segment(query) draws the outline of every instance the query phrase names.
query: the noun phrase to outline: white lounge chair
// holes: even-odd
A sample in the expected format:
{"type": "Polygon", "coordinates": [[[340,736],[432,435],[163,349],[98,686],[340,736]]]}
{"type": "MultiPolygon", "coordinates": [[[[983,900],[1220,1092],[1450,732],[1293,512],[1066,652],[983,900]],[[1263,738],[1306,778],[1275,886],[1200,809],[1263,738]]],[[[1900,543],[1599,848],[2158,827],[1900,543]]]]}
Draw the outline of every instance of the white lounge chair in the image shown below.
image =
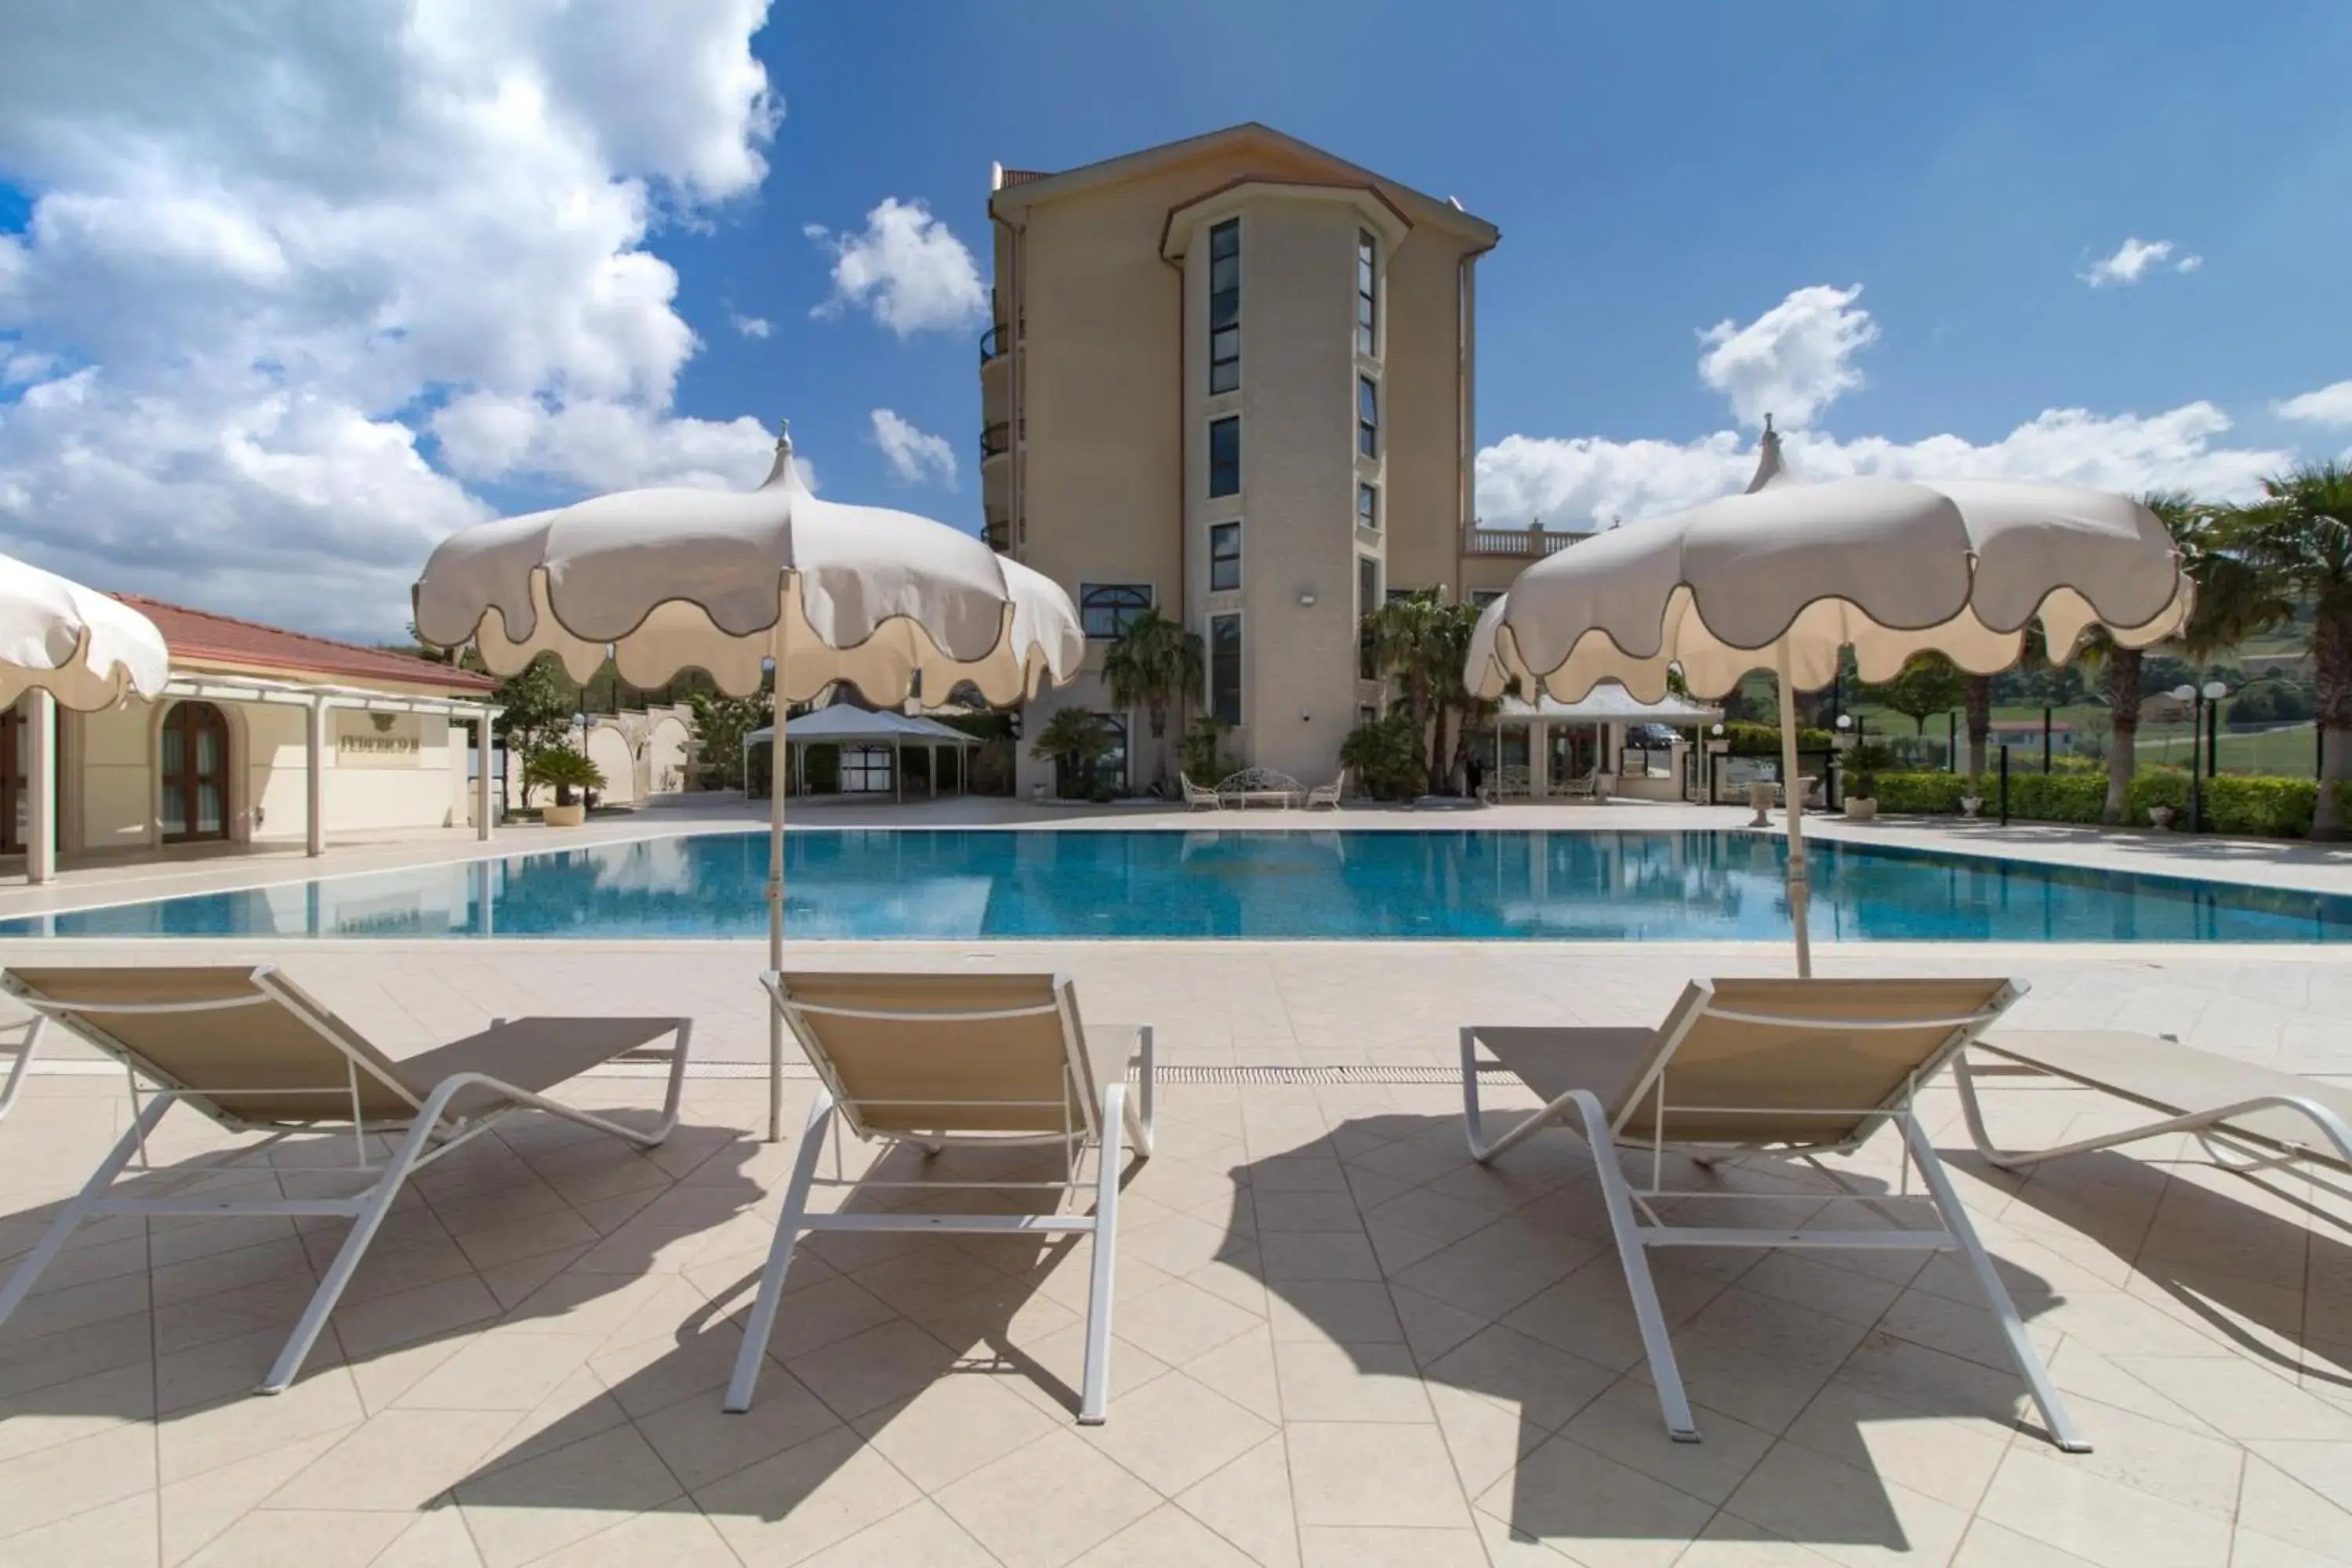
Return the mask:
{"type": "Polygon", "coordinates": [[[1561,787],[1560,794],[1567,798],[1599,799],[1599,773],[1596,770],[1588,773],[1580,777],[1569,780],[1561,787]]]}
{"type": "Polygon", "coordinates": [[[1969,1055],[1954,1063],[1966,1122],[1978,1152],[1996,1165],[2014,1169],[2178,1131],[2224,1133],[2283,1156],[2305,1159],[2352,1173],[2352,1091],[2255,1064],[2237,1061],[2168,1039],[2116,1031],[2007,1031],[1976,1039],[1970,1051],[2098,1089],[2158,1113],[2160,1119],[2130,1129],[2036,1151],[2000,1150],[1988,1135],[1969,1055]]]}
{"type": "MultiPolygon", "coordinates": [[[[724,1403],[730,1413],[750,1408],[794,1247],[803,1235],[820,1231],[903,1231],[1024,1235],[1081,1234],[1092,1237],[1090,1293],[1079,1421],[1089,1426],[1103,1421],[1108,1396],[1117,1215],[1125,1133],[1141,1159],[1151,1152],[1154,1090],[1153,1039],[1149,1026],[1114,1047],[1087,1036],[1071,981],[1046,974],[839,973],[770,973],[761,981],[821,1079],[796,1154],[785,1204],[724,1403]],[[819,1151],[844,1126],[861,1138],[912,1142],[933,1152],[949,1144],[1060,1146],[1065,1161],[1051,1210],[1027,1214],[809,1210],[819,1151]],[[1096,1159],[1093,1213],[1063,1213],[1061,1205],[1082,1190],[1081,1164],[1090,1148],[1096,1159]],[[1131,1055],[1140,1073],[1132,1100],[1127,1073],[1131,1055]]],[[[944,1181],[863,1184],[1035,1191],[1042,1184],[944,1181]]]]}
{"type": "Polygon", "coordinates": [[[1214,790],[1204,789],[1193,783],[1187,774],[1180,773],[1180,782],[1188,809],[1223,809],[1223,802],[1214,790]]]}
{"type": "Polygon", "coordinates": [[[536,1108],[646,1148],[660,1143],[676,1124],[692,1025],[684,1017],[525,1018],[395,1061],[269,965],[212,967],[14,968],[0,976],[0,986],[45,1020],[56,1022],[126,1064],[136,1100],[142,1079],[157,1090],[138,1109],[131,1127],[0,1289],[0,1323],[11,1315],[82,1222],[107,1217],[340,1216],[355,1223],[258,1392],[274,1394],[291,1384],[408,1176],[478,1137],[518,1109],[536,1108]],[[366,1185],[353,1196],[250,1199],[206,1194],[110,1197],[110,1189],[166,1113],[182,1103],[235,1133],[350,1128],[366,1185]],[[666,1098],[659,1122],[644,1131],[551,1100],[546,1092],[594,1067],[667,1036],[675,1037],[666,1098]],[[368,1137],[401,1133],[390,1159],[368,1163],[368,1137]]]}
{"type": "Polygon", "coordinates": [[[2022,988],[1996,979],[1750,980],[1693,982],[1658,1028],[1465,1027],[1460,1039],[1466,1128],[1473,1158],[1487,1163],[1555,1122],[1580,1131],[1591,1148],[1668,1433],[1676,1441],[1698,1440],[1649,1268],[1650,1248],[1678,1246],[1958,1251],[2000,1323],[2009,1353],[2061,1449],[2086,1451],[1910,1102],[1916,1088],[2011,1006],[2022,988]],[[1898,1200],[1931,1208],[1935,1228],[1804,1229],[1669,1225],[1657,1215],[1654,1199],[1739,1200],[1722,1190],[1664,1188],[1663,1154],[1668,1147],[1706,1162],[1757,1154],[1798,1157],[1853,1150],[1888,1121],[1899,1125],[1907,1160],[1927,1188],[1925,1200],[1858,1194],[1832,1198],[1825,1209],[1864,1200],[1884,1214],[1898,1200]],[[1547,1102],[1491,1142],[1485,1136],[1478,1098],[1478,1048],[1483,1046],[1547,1102]],[[1650,1181],[1637,1190],[1629,1181],[1625,1155],[1646,1155],[1650,1181]]]}
{"type": "Polygon", "coordinates": [[[1344,768],[1338,777],[1327,784],[1314,786],[1307,795],[1304,805],[1306,809],[1312,809],[1319,805],[1337,809],[1339,805],[1347,777],[1344,768]]]}

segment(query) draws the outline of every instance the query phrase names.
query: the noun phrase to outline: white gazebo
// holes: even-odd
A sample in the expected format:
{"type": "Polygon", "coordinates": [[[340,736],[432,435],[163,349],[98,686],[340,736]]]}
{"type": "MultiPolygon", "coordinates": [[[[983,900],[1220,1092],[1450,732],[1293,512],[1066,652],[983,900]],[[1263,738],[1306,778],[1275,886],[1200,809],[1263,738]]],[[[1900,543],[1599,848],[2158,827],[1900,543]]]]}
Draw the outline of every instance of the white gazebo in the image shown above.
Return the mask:
{"type": "MultiPolygon", "coordinates": [[[[1594,732],[1597,775],[1612,776],[1609,759],[1622,755],[1627,728],[1640,724],[1661,724],[1679,729],[1701,729],[1722,719],[1722,709],[1669,692],[1654,702],[1639,700],[1622,684],[1604,681],[1573,702],[1544,696],[1534,701],[1505,697],[1495,712],[1496,793],[1518,794],[1504,787],[1501,746],[1504,728],[1524,726],[1528,730],[1527,798],[1544,799],[1552,795],[1549,765],[1551,734],[1556,728],[1588,727],[1594,732]]],[[[1663,794],[1655,793],[1649,779],[1639,784],[1617,776],[1610,793],[1649,798],[1680,799],[1682,790],[1681,753],[1678,748],[1663,794]]],[[[1600,779],[1574,785],[1574,794],[1599,793],[1600,779]]]]}
{"type": "MultiPolygon", "coordinates": [[[[967,790],[966,751],[981,742],[973,736],[926,717],[863,709],[848,703],[838,703],[793,719],[788,725],[786,761],[796,787],[793,793],[806,794],[806,748],[813,743],[831,743],[849,747],[888,748],[892,753],[892,792],[895,799],[903,800],[903,750],[909,745],[928,748],[931,759],[930,787],[934,798],[938,793],[938,756],[940,746],[957,747],[959,793],[967,790]]],[[[750,753],[755,745],[773,745],[774,729],[765,726],[744,736],[745,777],[748,784],[750,753]]],[[[772,769],[772,790],[777,773],[772,769]]]]}

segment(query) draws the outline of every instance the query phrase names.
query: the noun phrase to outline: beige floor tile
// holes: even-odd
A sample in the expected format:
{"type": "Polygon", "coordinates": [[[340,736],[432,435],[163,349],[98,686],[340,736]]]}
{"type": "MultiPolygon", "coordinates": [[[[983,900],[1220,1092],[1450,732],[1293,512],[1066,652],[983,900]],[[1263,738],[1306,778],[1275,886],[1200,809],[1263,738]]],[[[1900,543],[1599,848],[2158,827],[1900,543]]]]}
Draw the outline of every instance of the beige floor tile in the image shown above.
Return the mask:
{"type": "Polygon", "coordinates": [[[1952,1568],[2086,1568],[2087,1561],[1981,1518],[1973,1521],[1952,1563],[1952,1568]]]}
{"type": "Polygon", "coordinates": [[[593,1335],[502,1334],[494,1331],[473,1339],[399,1395],[395,1403],[403,1408],[525,1412],[533,1408],[567,1378],[586,1365],[600,1341],[593,1335]]]}
{"type": "Polygon", "coordinates": [[[459,1484],[455,1493],[487,1568],[508,1568],[537,1559],[681,1495],[678,1481],[633,1427],[621,1427],[459,1484]]]}
{"type": "Polygon", "coordinates": [[[34,1568],[66,1565],[75,1568],[159,1568],[155,1498],[143,1493],[0,1539],[0,1563],[34,1568]]]}
{"type": "MultiPolygon", "coordinates": [[[[1836,1560],[1726,1513],[1718,1513],[1676,1562],[1677,1568],[1825,1568],[1836,1560]]],[[[1496,1562],[1500,1568],[1505,1560],[1498,1555],[1496,1562]]]]}
{"type": "Polygon", "coordinates": [[[2229,1525],[2200,1511],[2174,1504],[2100,1477],[2040,1447],[2018,1446],[2011,1449],[1979,1510],[1981,1517],[2034,1540],[2111,1568],[2193,1568],[2227,1563],[2231,1533],[2229,1525]]]}
{"type": "Polygon", "coordinates": [[[307,1373],[280,1394],[265,1397],[240,1391],[205,1405],[185,1409],[164,1419],[154,1435],[162,1479],[168,1484],[282,1447],[355,1427],[366,1414],[351,1375],[339,1367],[307,1373]]]}
{"type": "Polygon", "coordinates": [[[395,1410],[371,1417],[269,1495],[268,1506],[294,1510],[410,1511],[423,1507],[471,1473],[514,1426],[514,1415],[504,1412],[425,1411],[395,1410]]]}
{"type": "Polygon", "coordinates": [[[2337,1568],[2348,1559],[2341,1555],[2329,1555],[2282,1542],[2242,1526],[2232,1541],[2231,1568],[2337,1568]]]}
{"type": "Polygon", "coordinates": [[[771,1365],[761,1378],[751,1410],[739,1415],[727,1413],[716,1390],[682,1399],[635,1418],[636,1428],[686,1489],[698,1489],[759,1461],[841,1427],[842,1424],[787,1371],[771,1365]]]}
{"type": "Polygon", "coordinates": [[[1173,1504],[1164,1504],[1075,1560],[1073,1568],[1255,1568],[1255,1560],[1173,1504]]]}
{"type": "Polygon", "coordinates": [[[1104,1425],[1077,1428],[1077,1436],[1166,1498],[1174,1496],[1276,1435],[1276,1427],[1179,1371],[1155,1380],[1124,1398],[1104,1425]]]}
{"type": "MultiPolygon", "coordinates": [[[[2333,1485],[2335,1468],[2296,1462],[2292,1472],[2264,1458],[2249,1458],[2235,1520],[2241,1533],[2251,1531],[2272,1540],[2320,1554],[2352,1561],[2352,1513],[2344,1506],[2352,1497],[2333,1485]]],[[[2285,1457],[2286,1445],[2264,1445],[2265,1451],[2285,1457]]]]}
{"type": "Polygon", "coordinates": [[[642,1568],[652,1563],[666,1568],[738,1568],[739,1561],[713,1524],[687,1500],[682,1500],[630,1518],[534,1561],[531,1568],[642,1568]]]}
{"type": "Polygon", "coordinates": [[[699,1489],[694,1499],[742,1562],[752,1566],[793,1563],[858,1533],[921,1500],[918,1488],[846,1429],[821,1436],[699,1489]]]}
{"type": "Polygon", "coordinates": [[[1298,1568],[1298,1528],[1293,1506],[1285,1438],[1277,1437],[1260,1445],[1181,1493],[1174,1500],[1184,1510],[1267,1568],[1298,1568]]]}
{"type": "Polygon", "coordinates": [[[1946,1562],[1957,1549],[1969,1523],[1969,1512],[1790,1442],[1781,1442],[1768,1454],[1725,1504],[1726,1512],[1840,1562],[1861,1564],[1915,1560],[1946,1562]]]}
{"type": "Polygon", "coordinates": [[[1524,1420],[1548,1430],[1557,1430],[1617,1379],[1612,1371],[1499,1325],[1482,1331],[1427,1366],[1426,1380],[1479,1394],[1517,1411],[1524,1420]]]}
{"type": "Polygon", "coordinates": [[[1278,1424],[1284,1417],[1274,1340],[1264,1327],[1241,1335],[1185,1364],[1185,1374],[1216,1392],[1265,1421],[1278,1424]]]}
{"type": "MultiPolygon", "coordinates": [[[[1087,1337],[1083,1324],[1076,1323],[1042,1338],[1015,1345],[1006,1365],[1012,1389],[1061,1420],[1073,1420],[1076,1415],[1083,1379],[1087,1337]]],[[[1167,1363],[1114,1332],[1109,1350],[1108,1381],[1110,1405],[1171,1370],[1167,1363]]]]}
{"type": "Polygon", "coordinates": [[[1295,1280],[1379,1281],[1382,1277],[1381,1262],[1364,1234],[1331,1232],[1282,1232],[1263,1237],[1260,1242],[1267,1283],[1277,1295],[1284,1284],[1295,1280]]]}
{"type": "Polygon", "coordinates": [[[922,1500],[804,1560],[804,1568],[996,1568],[996,1560],[933,1502],[922,1500]]]}
{"type": "Polygon", "coordinates": [[[1069,1431],[1057,1431],[968,1476],[932,1499],[1008,1568],[1057,1568],[1115,1534],[1160,1505],[1160,1499],[1152,1489],[1069,1431]]]}
{"type": "Polygon", "coordinates": [[[1432,1422],[1434,1418],[1416,1363],[1402,1344],[1339,1345],[1313,1342],[1291,1342],[1275,1346],[1283,1411],[1289,1420],[1318,1422],[1432,1422]]]}
{"type": "Polygon", "coordinates": [[[1513,1473],[1477,1498],[1477,1510],[1507,1524],[1516,1534],[1546,1543],[1590,1568],[1633,1568],[1636,1565],[1672,1563],[1714,1514],[1713,1506],[1653,1479],[1567,1439],[1554,1437],[1523,1459],[1513,1473]]]}
{"type": "Polygon", "coordinates": [[[501,1311],[499,1302],[477,1277],[467,1275],[340,1306],[331,1321],[346,1354],[357,1360],[429,1338],[450,1334],[496,1319],[501,1311]]]}
{"type": "Polygon", "coordinates": [[[931,1493],[1056,1428],[1061,1425],[1004,1385],[1004,1381],[981,1373],[951,1373],[934,1380],[912,1397],[859,1416],[852,1425],[866,1442],[926,1493],[931,1493]]]}
{"type": "Polygon", "coordinates": [[[788,1360],[785,1364],[841,1419],[853,1420],[891,1404],[912,1397],[948,1372],[956,1356],[948,1347],[910,1322],[897,1321],[788,1360]]]}
{"type": "Polygon", "coordinates": [[[1405,1338],[1389,1287],[1374,1281],[1293,1281],[1271,1296],[1269,1318],[1276,1339],[1283,1341],[1318,1341],[1335,1343],[1402,1342],[1405,1338]]]}
{"type": "Polygon", "coordinates": [[[1669,1436],[1653,1387],[1637,1380],[1624,1378],[1586,1405],[1559,1431],[1561,1436],[1677,1489],[1719,1505],[1727,1500],[1772,1446],[1773,1437],[1718,1412],[1700,1410],[1697,1417],[1706,1434],[1701,1443],[1677,1443],[1669,1436]]]}
{"type": "Polygon", "coordinates": [[[1182,1365],[1261,1324],[1262,1318],[1184,1279],[1175,1279],[1115,1308],[1114,1326],[1120,1338],[1141,1347],[1171,1365],[1182,1365]]]}
{"type": "Polygon", "coordinates": [[[0,1461],[153,1417],[154,1373],[148,1364],[133,1364],[62,1384],[0,1404],[0,1461]]]}
{"type": "Polygon", "coordinates": [[[163,1488],[158,1495],[161,1551],[164,1568],[171,1568],[210,1542],[236,1521],[333,1447],[340,1437],[329,1436],[268,1451],[248,1459],[163,1488]]]}
{"type": "Polygon", "coordinates": [[[31,1452],[0,1465],[0,1533],[16,1534],[131,1497],[152,1492],[157,1480],[154,1433],[143,1424],[130,1424],[31,1452]]]}
{"type": "Polygon", "coordinates": [[[1443,1439],[1435,1426],[1354,1423],[1303,1423],[1293,1420],[1286,1433],[1298,1520],[1303,1524],[1390,1526],[1413,1528],[1460,1528],[1468,1525],[1467,1510],[1443,1439]]]}
{"type": "Polygon", "coordinates": [[[1787,1440],[1888,1483],[1905,1487],[1968,1513],[1976,1509],[2010,1445],[2010,1429],[1964,1418],[1932,1416],[1834,1379],[1825,1386],[1786,1433],[1787,1440]]]}
{"type": "Polygon", "coordinates": [[[261,1510],[245,1515],[212,1542],[186,1561],[186,1568],[364,1568],[399,1536],[408,1522],[403,1514],[341,1511],[261,1510]]]}
{"type": "Polygon", "coordinates": [[[1408,1530],[1370,1527],[1309,1527],[1301,1530],[1302,1568],[1486,1568],[1486,1552],[1475,1529],[1408,1530]]]}
{"type": "Polygon", "coordinates": [[[1866,1328],[1874,1325],[1903,1292],[1898,1285],[1794,1252],[1772,1252],[1740,1278],[1740,1288],[1866,1328]]]}
{"type": "Polygon", "coordinates": [[[2352,1413],[2305,1392],[2286,1377],[2242,1359],[2200,1357],[2176,1358],[2114,1356],[2116,1364],[2161,1394],[2177,1401],[2226,1436],[2240,1442],[2282,1440],[2352,1441],[2352,1413]]]}

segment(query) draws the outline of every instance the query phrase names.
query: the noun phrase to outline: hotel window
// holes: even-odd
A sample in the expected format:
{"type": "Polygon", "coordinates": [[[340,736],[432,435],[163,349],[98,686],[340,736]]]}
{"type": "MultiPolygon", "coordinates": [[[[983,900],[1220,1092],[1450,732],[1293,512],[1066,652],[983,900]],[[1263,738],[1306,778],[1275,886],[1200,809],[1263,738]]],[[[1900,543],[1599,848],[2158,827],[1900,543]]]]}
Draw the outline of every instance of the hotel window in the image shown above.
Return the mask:
{"type": "Polygon", "coordinates": [[[1237,390],[1240,383],[1239,285],[1239,220],[1230,219],[1213,226],[1210,233],[1210,339],[1208,391],[1212,395],[1237,390]]]}
{"type": "Polygon", "coordinates": [[[1210,428],[1209,479],[1208,494],[1212,498],[1237,495],[1241,489],[1241,421],[1237,416],[1212,421],[1210,428]]]}
{"type": "Polygon", "coordinates": [[[1360,623],[1359,677],[1367,679],[1378,679],[1379,673],[1374,658],[1370,618],[1380,606],[1380,563],[1376,557],[1360,555],[1357,605],[1360,623]]]}
{"type": "Polygon", "coordinates": [[[1376,240],[1368,231],[1360,231],[1357,259],[1357,350],[1369,357],[1376,353],[1376,240]]]}
{"type": "Polygon", "coordinates": [[[1369,376],[1359,376],[1359,450],[1366,458],[1377,458],[1379,451],[1378,423],[1378,384],[1369,376]]]}
{"type": "Polygon", "coordinates": [[[1502,590],[1474,590],[1471,595],[1471,602],[1474,607],[1482,610],[1504,595],[1502,590]]]}
{"type": "Polygon", "coordinates": [[[839,791],[844,794],[890,794],[896,786],[893,772],[893,753],[891,748],[845,746],[839,750],[839,791]]]}
{"type": "Polygon", "coordinates": [[[1213,716],[1231,727],[1242,724],[1242,626],[1239,615],[1222,615],[1210,618],[1210,710],[1213,716]]]}
{"type": "Polygon", "coordinates": [[[1377,531],[1379,528],[1379,498],[1377,487],[1368,483],[1359,483],[1356,505],[1356,522],[1358,527],[1369,531],[1377,531]]]}
{"type": "Polygon", "coordinates": [[[1213,525],[1210,530],[1210,587],[1213,592],[1237,590],[1242,586],[1242,558],[1241,522],[1235,521],[1213,525]]]}
{"type": "Polygon", "coordinates": [[[1153,594],[1150,584],[1081,584],[1080,609],[1084,632],[1088,638],[1111,639],[1122,634],[1130,622],[1153,606],[1153,594]]]}

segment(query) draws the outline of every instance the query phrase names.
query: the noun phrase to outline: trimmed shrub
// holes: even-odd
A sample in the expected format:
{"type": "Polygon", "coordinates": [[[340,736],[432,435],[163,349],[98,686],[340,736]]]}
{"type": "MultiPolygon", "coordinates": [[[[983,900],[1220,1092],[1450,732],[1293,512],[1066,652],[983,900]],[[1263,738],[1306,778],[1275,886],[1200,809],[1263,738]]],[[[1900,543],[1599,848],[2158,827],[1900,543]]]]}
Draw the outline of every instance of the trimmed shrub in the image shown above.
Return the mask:
{"type": "MultiPolygon", "coordinates": [[[[1777,725],[1741,721],[1726,721],[1724,738],[1728,743],[1729,754],[1778,758],[1781,752],[1780,733],[1777,725]]],[[[1801,753],[1832,750],[1834,742],[1829,730],[1800,727],[1797,743],[1801,753]]]]}
{"type": "Polygon", "coordinates": [[[1958,775],[1943,773],[1883,773],[1878,775],[1876,797],[1880,812],[1893,814],[1959,814],[1961,796],[1969,793],[1969,781],[1958,775]]]}

